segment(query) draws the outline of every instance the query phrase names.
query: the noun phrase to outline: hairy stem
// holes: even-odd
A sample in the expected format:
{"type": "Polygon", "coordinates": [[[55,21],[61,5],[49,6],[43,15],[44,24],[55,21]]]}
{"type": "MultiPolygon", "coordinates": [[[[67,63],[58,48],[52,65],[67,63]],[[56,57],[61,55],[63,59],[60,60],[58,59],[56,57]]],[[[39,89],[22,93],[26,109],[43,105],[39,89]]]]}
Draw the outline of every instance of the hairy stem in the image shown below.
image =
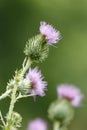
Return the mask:
{"type": "MultiPolygon", "coordinates": [[[[29,68],[32,63],[33,62],[29,59],[28,59],[25,66],[24,67],[24,63],[23,66],[22,75],[24,75],[29,68]]],[[[24,61],[25,63],[25,60],[24,61]]]]}
{"type": "Polygon", "coordinates": [[[15,85],[12,93],[11,101],[8,114],[8,120],[12,119],[11,118],[11,117],[14,107],[16,99],[16,97],[17,85],[15,85]]]}
{"type": "MultiPolygon", "coordinates": [[[[12,92],[10,105],[9,110],[7,117],[7,121],[6,125],[5,130],[11,130],[11,120],[14,107],[15,104],[17,100],[17,94],[16,96],[18,84],[20,78],[18,75],[17,79],[18,77],[18,82],[17,80],[13,88],[12,92]]],[[[31,61],[28,59],[25,65],[26,66],[23,66],[21,74],[21,75],[25,76],[24,75],[30,66],[31,65],[31,61]]]]}
{"type": "Polygon", "coordinates": [[[16,99],[18,100],[22,98],[35,96],[35,94],[30,94],[30,95],[18,96],[16,99]]]}

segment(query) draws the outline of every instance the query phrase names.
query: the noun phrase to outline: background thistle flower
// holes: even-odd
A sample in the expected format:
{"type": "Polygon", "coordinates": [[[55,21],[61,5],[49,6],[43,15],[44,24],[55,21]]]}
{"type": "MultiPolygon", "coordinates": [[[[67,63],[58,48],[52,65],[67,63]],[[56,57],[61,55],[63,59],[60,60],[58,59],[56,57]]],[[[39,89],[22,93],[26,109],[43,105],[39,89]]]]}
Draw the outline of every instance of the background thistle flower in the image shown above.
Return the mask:
{"type": "Polygon", "coordinates": [[[42,80],[44,79],[44,78],[41,73],[38,69],[37,67],[33,69],[30,68],[29,71],[26,76],[26,79],[31,81],[31,87],[28,92],[31,94],[39,95],[40,96],[44,96],[45,94],[44,90],[45,91],[46,90],[47,82],[42,80]]]}
{"type": "Polygon", "coordinates": [[[72,105],[73,106],[78,107],[80,105],[83,98],[83,94],[81,93],[80,89],[76,87],[73,85],[66,84],[62,84],[57,87],[57,91],[59,99],[67,99],[72,105]]]}
{"type": "Polygon", "coordinates": [[[37,118],[29,122],[28,127],[28,129],[26,130],[47,130],[47,125],[45,121],[40,118],[37,118]]]}
{"type": "Polygon", "coordinates": [[[53,102],[50,106],[48,110],[48,115],[49,119],[51,119],[54,123],[55,121],[60,123],[60,126],[65,126],[69,125],[74,116],[74,111],[71,105],[68,101],[63,99],[64,100],[57,100],[53,102]]]}

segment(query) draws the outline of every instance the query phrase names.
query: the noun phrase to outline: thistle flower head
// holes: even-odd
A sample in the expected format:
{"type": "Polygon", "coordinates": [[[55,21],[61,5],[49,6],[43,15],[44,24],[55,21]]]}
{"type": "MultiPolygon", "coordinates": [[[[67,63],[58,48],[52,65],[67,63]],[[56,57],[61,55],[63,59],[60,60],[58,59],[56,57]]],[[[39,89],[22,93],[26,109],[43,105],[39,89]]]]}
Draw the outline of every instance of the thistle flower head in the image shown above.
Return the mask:
{"type": "Polygon", "coordinates": [[[55,122],[55,121],[60,123],[61,128],[62,126],[66,126],[69,125],[72,120],[74,116],[74,110],[70,103],[66,100],[65,99],[61,100],[57,100],[59,99],[55,100],[54,103],[53,101],[49,107],[48,111],[48,115],[49,119],[55,122]]]}
{"type": "Polygon", "coordinates": [[[53,44],[58,42],[60,38],[60,34],[59,31],[58,31],[55,29],[50,25],[45,22],[40,22],[40,33],[44,36],[47,43],[49,44],[53,44]]]}
{"type": "Polygon", "coordinates": [[[29,89],[29,93],[41,96],[44,96],[45,94],[45,92],[44,92],[46,88],[47,84],[47,82],[42,80],[44,79],[44,78],[41,73],[38,69],[37,67],[33,69],[30,68],[28,74],[27,72],[26,78],[30,80],[32,85],[30,91],[29,89]]]}
{"type": "Polygon", "coordinates": [[[65,84],[61,84],[61,85],[57,87],[57,90],[58,96],[61,100],[61,98],[65,98],[65,99],[69,100],[72,105],[73,106],[78,107],[80,104],[83,97],[82,93],[81,93],[80,89],[79,89],[72,85],[65,84]]]}
{"type": "Polygon", "coordinates": [[[29,130],[47,130],[47,126],[45,121],[39,118],[37,118],[29,122],[28,129],[29,130]]]}

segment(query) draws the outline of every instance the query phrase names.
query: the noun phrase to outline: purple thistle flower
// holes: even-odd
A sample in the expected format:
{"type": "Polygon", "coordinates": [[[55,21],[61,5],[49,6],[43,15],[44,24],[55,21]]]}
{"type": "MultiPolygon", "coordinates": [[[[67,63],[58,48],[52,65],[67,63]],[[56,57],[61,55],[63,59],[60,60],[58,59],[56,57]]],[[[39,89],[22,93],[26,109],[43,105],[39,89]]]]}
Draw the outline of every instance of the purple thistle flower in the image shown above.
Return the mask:
{"type": "Polygon", "coordinates": [[[79,89],[72,85],[64,84],[62,84],[58,86],[57,89],[58,96],[60,99],[64,98],[68,100],[69,100],[72,105],[73,106],[78,107],[80,105],[81,101],[83,98],[83,96],[80,90],[81,89],[79,89]]]}
{"type": "Polygon", "coordinates": [[[49,44],[53,44],[57,43],[60,39],[60,32],[55,29],[50,25],[45,22],[40,22],[40,33],[44,36],[47,43],[49,44]]]}
{"type": "Polygon", "coordinates": [[[41,73],[36,66],[34,69],[31,69],[30,67],[28,74],[27,72],[26,78],[30,80],[32,85],[30,91],[29,89],[29,93],[41,96],[45,96],[45,92],[44,92],[46,88],[47,84],[47,82],[42,80],[44,79],[44,78],[41,73]]]}
{"type": "Polygon", "coordinates": [[[45,121],[39,118],[37,118],[29,122],[28,129],[29,130],[47,130],[47,125],[45,121]]]}

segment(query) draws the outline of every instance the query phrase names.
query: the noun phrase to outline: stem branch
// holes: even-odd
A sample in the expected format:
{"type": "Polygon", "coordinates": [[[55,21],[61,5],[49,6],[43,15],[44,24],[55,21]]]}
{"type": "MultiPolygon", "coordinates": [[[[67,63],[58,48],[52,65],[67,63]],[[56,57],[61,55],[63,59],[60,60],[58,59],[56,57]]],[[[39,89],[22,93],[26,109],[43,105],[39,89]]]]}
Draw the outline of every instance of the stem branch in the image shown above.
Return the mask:
{"type": "Polygon", "coordinates": [[[35,96],[35,94],[29,94],[31,95],[26,95],[22,96],[24,95],[20,96],[19,96],[16,98],[17,100],[23,98],[28,97],[35,96]]]}
{"type": "MultiPolygon", "coordinates": [[[[24,75],[29,68],[30,64],[31,66],[32,61],[29,59],[28,59],[25,66],[23,66],[22,75],[24,75]]],[[[25,63],[25,60],[24,61],[25,63]]]]}
{"type": "Polygon", "coordinates": [[[5,122],[2,115],[1,110],[0,113],[0,118],[4,126],[5,126],[5,122]]]}
{"type": "Polygon", "coordinates": [[[12,90],[10,89],[8,90],[0,96],[0,100],[4,99],[5,98],[10,94],[12,90]]]}

